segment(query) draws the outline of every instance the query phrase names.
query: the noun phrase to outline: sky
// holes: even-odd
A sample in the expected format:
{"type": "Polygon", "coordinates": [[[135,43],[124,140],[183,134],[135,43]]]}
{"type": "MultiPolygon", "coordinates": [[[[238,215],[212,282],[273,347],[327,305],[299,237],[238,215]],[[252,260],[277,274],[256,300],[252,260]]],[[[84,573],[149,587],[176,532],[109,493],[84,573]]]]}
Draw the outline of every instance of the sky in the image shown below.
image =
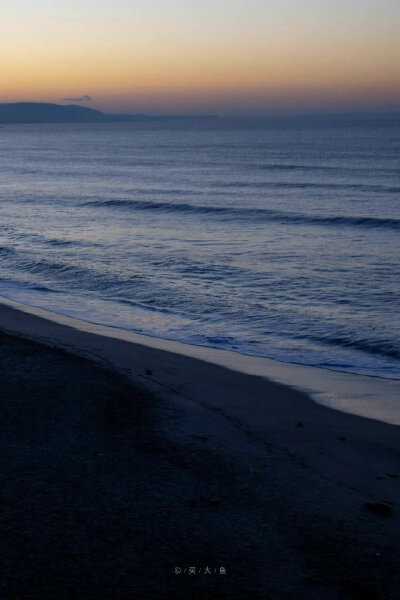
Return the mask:
{"type": "Polygon", "coordinates": [[[266,114],[277,112],[337,111],[346,110],[400,110],[400,0],[71,0],[64,2],[45,0],[13,0],[2,5],[0,27],[0,102],[29,101],[67,103],[73,102],[108,112],[163,114],[266,114]]]}

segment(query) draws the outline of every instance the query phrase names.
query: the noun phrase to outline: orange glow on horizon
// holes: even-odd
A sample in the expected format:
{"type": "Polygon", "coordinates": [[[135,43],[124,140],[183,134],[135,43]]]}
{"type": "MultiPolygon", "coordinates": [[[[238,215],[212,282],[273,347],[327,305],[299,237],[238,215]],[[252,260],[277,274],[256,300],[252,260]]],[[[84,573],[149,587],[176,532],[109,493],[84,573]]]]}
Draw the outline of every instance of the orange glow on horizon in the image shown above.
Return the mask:
{"type": "Polygon", "coordinates": [[[37,23],[38,31],[32,32],[28,20],[15,21],[14,28],[5,29],[0,40],[0,102],[29,101],[63,102],[63,98],[88,94],[94,99],[87,105],[107,111],[163,111],[196,110],[204,106],[207,110],[227,111],[266,110],[280,105],[289,109],[313,107],[374,107],[396,105],[400,110],[400,47],[389,23],[381,30],[374,26],[359,28],[333,26],[317,28],[318,22],[297,25],[293,19],[282,19],[273,27],[266,23],[246,23],[227,26],[210,20],[206,29],[181,30],[175,22],[163,28],[154,21],[146,27],[136,20],[99,21],[93,24],[84,19],[58,23],[54,12],[51,16],[51,28],[45,18],[37,23]]]}

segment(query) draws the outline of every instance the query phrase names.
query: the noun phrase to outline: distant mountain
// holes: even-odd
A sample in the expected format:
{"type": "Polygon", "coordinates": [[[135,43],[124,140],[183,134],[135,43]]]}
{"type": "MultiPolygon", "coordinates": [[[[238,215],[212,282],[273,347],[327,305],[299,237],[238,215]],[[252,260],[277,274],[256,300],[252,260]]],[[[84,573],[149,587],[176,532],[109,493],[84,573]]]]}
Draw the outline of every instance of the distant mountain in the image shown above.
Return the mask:
{"type": "MultiPolygon", "coordinates": [[[[137,120],[164,118],[184,118],[182,117],[156,117],[144,115],[132,115],[106,114],[97,110],[77,105],[62,105],[47,103],[21,102],[17,103],[0,103],[0,124],[37,123],[75,123],[98,122],[138,121],[137,120]]],[[[190,117],[193,118],[211,118],[205,115],[190,117]]]]}
{"type": "Polygon", "coordinates": [[[103,122],[108,120],[106,115],[100,111],[89,108],[76,105],[61,105],[46,103],[39,103],[22,102],[16,103],[0,104],[0,123],[54,123],[77,122],[103,122]]]}

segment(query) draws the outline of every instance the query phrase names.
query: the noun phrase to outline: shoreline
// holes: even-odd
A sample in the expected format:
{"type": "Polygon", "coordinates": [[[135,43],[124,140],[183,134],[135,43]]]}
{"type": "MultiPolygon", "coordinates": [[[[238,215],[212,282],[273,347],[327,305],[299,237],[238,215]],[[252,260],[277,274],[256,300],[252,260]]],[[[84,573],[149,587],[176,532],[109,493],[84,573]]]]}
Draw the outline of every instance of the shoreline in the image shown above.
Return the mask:
{"type": "MultiPolygon", "coordinates": [[[[144,347],[148,352],[152,350],[162,356],[170,354],[207,363],[247,375],[264,378],[304,393],[318,404],[346,413],[395,425],[400,425],[400,380],[390,379],[331,370],[312,366],[281,362],[273,359],[251,356],[232,351],[192,345],[136,333],[126,330],[93,323],[51,312],[41,308],[27,305],[0,296],[0,328],[12,334],[19,334],[30,339],[52,343],[62,348],[72,349],[79,354],[99,360],[105,359],[117,369],[126,372],[135,368],[129,362],[125,344],[144,347]],[[114,345],[123,344],[123,352],[116,347],[111,355],[104,346],[111,346],[106,340],[114,340],[114,345]],[[86,336],[96,336],[96,343],[91,340],[86,336]]],[[[169,385],[169,377],[164,373],[158,376],[160,386],[169,385]]],[[[144,378],[142,383],[149,384],[148,378],[144,378]]]]}

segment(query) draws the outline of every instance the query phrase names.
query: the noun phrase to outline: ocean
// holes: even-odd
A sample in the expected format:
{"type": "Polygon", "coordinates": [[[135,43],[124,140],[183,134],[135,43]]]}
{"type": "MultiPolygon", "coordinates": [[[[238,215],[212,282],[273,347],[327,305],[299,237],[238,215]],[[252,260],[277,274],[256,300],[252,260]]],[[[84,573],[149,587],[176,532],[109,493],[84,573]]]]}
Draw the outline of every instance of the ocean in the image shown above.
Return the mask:
{"type": "Polygon", "coordinates": [[[5,125],[0,127],[0,296],[81,319],[159,337],[336,370],[400,379],[400,116],[321,117],[152,119],[126,123],[37,125],[5,125]]]}

